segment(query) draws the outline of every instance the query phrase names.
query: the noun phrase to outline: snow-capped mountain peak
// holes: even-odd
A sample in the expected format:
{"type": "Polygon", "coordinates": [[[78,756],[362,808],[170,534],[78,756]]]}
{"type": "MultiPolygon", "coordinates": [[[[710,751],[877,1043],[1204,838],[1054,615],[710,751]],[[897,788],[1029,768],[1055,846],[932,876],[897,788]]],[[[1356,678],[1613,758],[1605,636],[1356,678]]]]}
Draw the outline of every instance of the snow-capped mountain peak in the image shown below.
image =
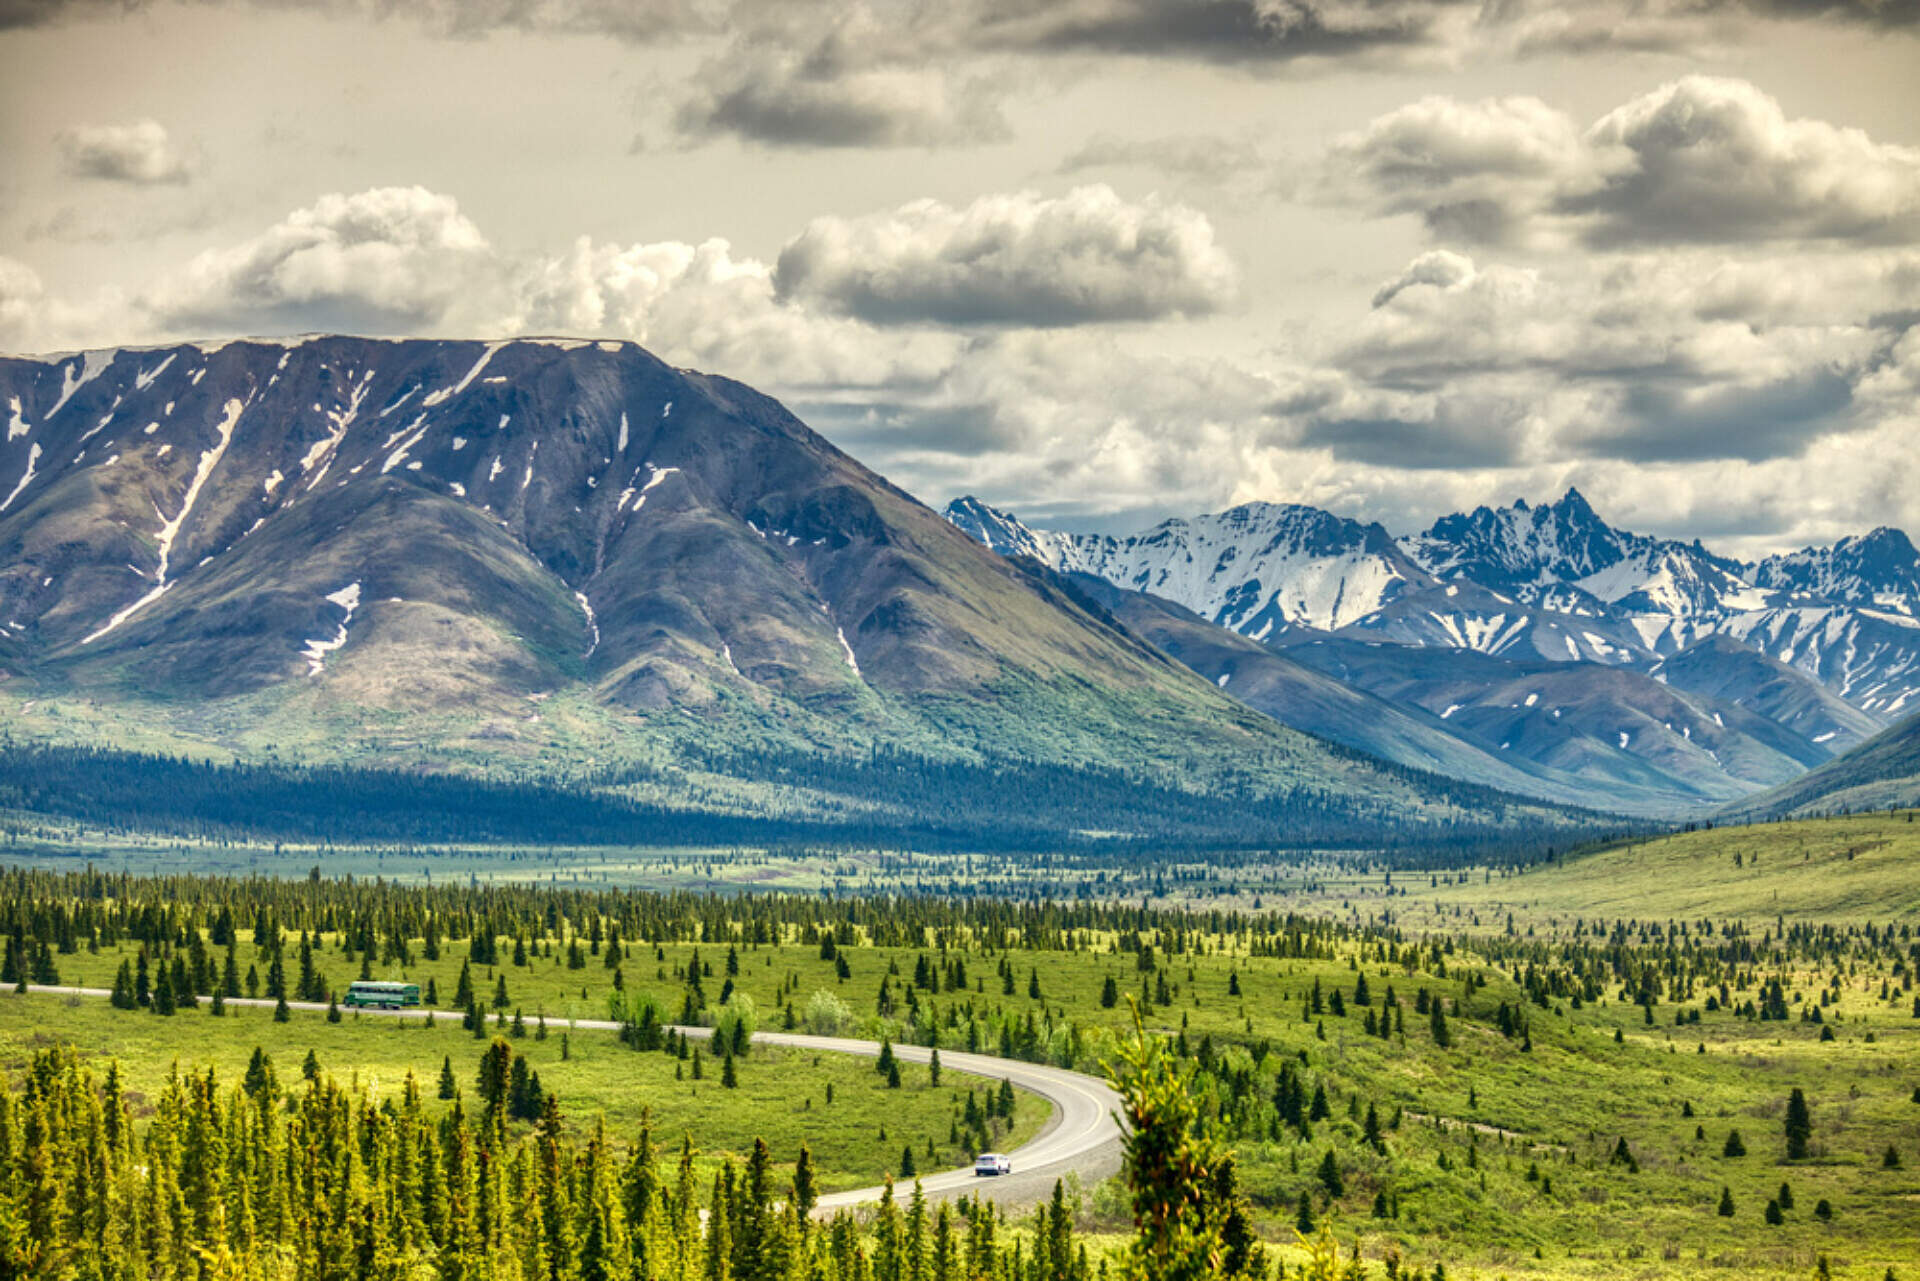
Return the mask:
{"type": "Polygon", "coordinates": [[[1484,507],[1438,520],[1426,532],[1395,541],[1381,527],[1298,505],[1251,503],[1221,513],[1167,521],[1128,538],[1036,530],[972,497],[950,505],[948,518],[987,545],[1168,599],[1257,641],[1327,632],[1396,645],[1474,650],[1489,655],[1645,669],[1710,636],[1726,636],[1785,665],[1872,716],[1896,716],[1920,699],[1920,554],[1903,532],[1888,528],[1749,565],[1714,554],[1702,544],[1634,534],[1608,525],[1576,488],[1552,503],[1484,507]]]}
{"type": "Polygon", "coordinates": [[[1920,615],[1920,555],[1904,531],[1882,526],[1862,536],[1844,537],[1830,547],[1812,547],[1762,560],[1753,568],[1752,581],[1759,588],[1810,595],[1856,605],[1873,607],[1908,616],[1920,615]]]}
{"type": "Polygon", "coordinates": [[[1035,530],[971,497],[955,500],[947,509],[948,518],[968,533],[1002,552],[1030,555],[1060,570],[1091,573],[1121,586],[1165,598],[1258,640],[1296,626],[1330,631],[1357,621],[1408,591],[1433,585],[1433,579],[1407,558],[1384,528],[1332,515],[1314,507],[1253,502],[1216,514],[1167,521],[1128,538],[1035,530]]]}

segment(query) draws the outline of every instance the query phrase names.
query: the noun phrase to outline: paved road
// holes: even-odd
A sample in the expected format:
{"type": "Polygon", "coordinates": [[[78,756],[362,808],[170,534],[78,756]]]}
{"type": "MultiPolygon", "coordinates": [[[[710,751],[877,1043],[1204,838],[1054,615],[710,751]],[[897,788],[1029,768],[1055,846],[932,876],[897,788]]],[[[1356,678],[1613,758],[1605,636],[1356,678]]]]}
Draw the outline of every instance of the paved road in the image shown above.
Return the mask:
{"type": "MultiPolygon", "coordinates": [[[[942,1070],[1011,1081],[1014,1086],[1050,1101],[1052,1114],[1037,1137],[1012,1152],[1012,1175],[981,1179],[970,1167],[921,1176],[922,1191],[930,1201],[975,1195],[1004,1206],[1030,1205],[1050,1196],[1055,1181],[1075,1171],[1086,1188],[1119,1171],[1122,1165],[1119,1097],[1102,1079],[1057,1068],[956,1051],[942,1051],[942,1070]]],[[[868,1041],[769,1031],[754,1033],[754,1044],[877,1058],[881,1045],[868,1041]]],[[[873,1187],[822,1196],[818,1207],[825,1212],[877,1202],[884,1189],[873,1187]]],[[[105,998],[112,994],[106,989],[34,985],[30,993],[105,998]]],[[[904,1062],[926,1063],[931,1055],[927,1047],[896,1044],[893,1053],[904,1062]]],[[[450,1018],[448,1011],[406,1010],[359,1010],[378,1017],[423,1018],[430,1012],[450,1018]]],[[[611,1021],[578,1019],[566,1023],[569,1028],[617,1031],[620,1025],[611,1021]]],[[[228,1005],[272,1008],[274,1001],[229,997],[228,1005]]],[[[289,1001],[292,1009],[325,1012],[326,1004],[289,1001]]],[[[679,1030],[696,1035],[708,1029],[688,1028],[679,1030]]]]}

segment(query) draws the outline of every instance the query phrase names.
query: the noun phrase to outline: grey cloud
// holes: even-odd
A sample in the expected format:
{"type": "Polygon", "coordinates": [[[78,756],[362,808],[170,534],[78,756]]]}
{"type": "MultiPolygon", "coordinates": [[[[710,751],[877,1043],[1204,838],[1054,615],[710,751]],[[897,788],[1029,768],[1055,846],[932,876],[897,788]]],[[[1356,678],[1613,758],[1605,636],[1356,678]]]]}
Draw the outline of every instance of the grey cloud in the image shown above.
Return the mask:
{"type": "Polygon", "coordinates": [[[1284,0],[1098,0],[1092,3],[1057,2],[1030,6],[983,4],[976,37],[986,47],[1190,58],[1229,62],[1287,61],[1309,57],[1334,58],[1437,43],[1436,25],[1442,14],[1465,6],[1440,2],[1375,2],[1284,0]]]}
{"type": "Polygon", "coordinates": [[[1090,186],[1050,200],[1031,193],[985,196],[960,209],[927,199],[859,218],[819,217],[782,249],[774,278],[782,298],[803,300],[880,324],[931,322],[964,325],[1061,326],[1104,321],[1130,321],[1213,312],[1230,304],[1237,290],[1237,273],[1204,215],[1183,205],[1127,202],[1106,186],[1090,186]]]}
{"type": "Polygon", "coordinates": [[[1751,462],[1799,455],[1815,437],[1850,426],[1847,415],[1854,399],[1854,374],[1826,367],[1756,384],[1695,388],[1643,383],[1626,388],[1616,419],[1575,438],[1574,445],[1594,454],[1654,462],[1736,459],[1751,462]]]}
{"type": "Polygon", "coordinates": [[[1586,237],[1596,243],[1753,240],[1778,238],[1906,243],[1920,238],[1920,150],[1876,143],[1862,132],[1813,120],[1788,120],[1775,101],[1747,82],[1691,76],[1630,102],[1603,117],[1585,137],[1599,180],[1592,191],[1563,193],[1558,205],[1573,215],[1595,215],[1586,237]]]}
{"type": "Polygon", "coordinates": [[[999,141],[1011,133],[986,82],[961,79],[930,69],[876,68],[836,74],[781,58],[740,59],[734,56],[709,69],[720,82],[703,87],[678,110],[677,124],[683,134],[695,137],[730,135],[766,145],[833,147],[941,146],[999,141]]]}
{"type": "Polygon", "coordinates": [[[1495,99],[1472,103],[1431,97],[1389,113],[1333,145],[1324,160],[1321,192],[1330,199],[1358,202],[1380,215],[1415,213],[1436,238],[1489,245],[1534,240],[1583,242],[1596,247],[1662,243],[1727,243],[1777,240],[1906,243],[1920,241],[1920,150],[1876,142],[1862,132],[1814,120],[1789,120],[1774,99],[1744,81],[1689,76],[1631,100],[1578,134],[1568,116],[1534,99],[1495,99]]]}
{"type": "Polygon", "coordinates": [[[1463,256],[1445,251],[1435,251],[1415,259],[1398,277],[1379,288],[1371,299],[1371,306],[1376,309],[1386,305],[1407,288],[1417,285],[1427,285],[1442,289],[1456,288],[1472,280],[1476,271],[1472,260],[1463,256]]]}
{"type": "Polygon", "coordinates": [[[1504,397],[1460,394],[1434,398],[1418,413],[1333,415],[1313,418],[1303,426],[1298,444],[1327,449],[1339,460],[1415,470],[1501,467],[1520,460],[1519,427],[1527,408],[1504,397]]]}
{"type": "Polygon", "coordinates": [[[794,403],[795,413],[857,455],[868,448],[891,452],[922,451],[960,457],[971,457],[1019,447],[1025,434],[990,402],[952,403],[942,404],[878,399],[803,401],[794,403]]]}
{"type": "Polygon", "coordinates": [[[171,142],[165,128],[156,121],[147,119],[126,124],[112,125],[83,125],[64,130],[55,138],[67,170],[75,176],[142,186],[187,183],[192,168],[171,142]]]}

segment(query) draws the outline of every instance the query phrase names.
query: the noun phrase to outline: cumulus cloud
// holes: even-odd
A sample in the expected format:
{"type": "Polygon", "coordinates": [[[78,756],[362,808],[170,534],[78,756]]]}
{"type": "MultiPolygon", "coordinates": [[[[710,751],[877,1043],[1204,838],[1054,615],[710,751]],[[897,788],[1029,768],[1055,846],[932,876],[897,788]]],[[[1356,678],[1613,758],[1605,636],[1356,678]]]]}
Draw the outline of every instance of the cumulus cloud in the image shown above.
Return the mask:
{"type": "Polygon", "coordinates": [[[682,134],[692,137],[732,136],[767,145],[831,147],[942,146],[998,141],[1011,134],[994,94],[984,77],[964,78],[931,68],[878,67],[849,72],[825,69],[790,56],[728,58],[708,70],[707,82],[678,110],[677,122],[682,134]]]}
{"type": "Polygon", "coordinates": [[[1876,142],[1864,132],[1814,120],[1789,120],[1775,100],[1745,81],[1691,75],[1635,98],[1578,132],[1570,118],[1536,99],[1507,98],[1468,103],[1432,97],[1391,112],[1334,143],[1323,163],[1323,192],[1365,205],[1378,215],[1414,213],[1436,238],[1481,244],[1568,240],[1601,247],[1646,244],[1763,242],[1912,243],[1920,239],[1920,149],[1876,142]]]}
{"type": "Polygon", "coordinates": [[[1886,254],[1819,288],[1817,267],[1650,256],[1599,264],[1571,261],[1552,271],[1475,262],[1441,250],[1418,258],[1376,293],[1373,308],[1320,354],[1350,382],[1342,401],[1309,414],[1303,439],[1355,459],[1403,465],[1508,465],[1600,458],[1640,461],[1781,458],[1799,455],[1820,437],[1871,429],[1882,416],[1860,412],[1856,390],[1884,366],[1903,329],[1871,325],[1864,314],[1874,301],[1894,297],[1914,268],[1910,255],[1886,254]],[[1779,285],[1771,291],[1751,287],[1770,275],[1779,285]]]}
{"type": "Polygon", "coordinates": [[[917,392],[885,398],[800,399],[796,404],[808,421],[912,491],[933,502],[968,491],[992,494],[1024,511],[1194,510],[1220,502],[1237,475],[1281,430],[1273,406],[1296,391],[1291,381],[1237,362],[1161,355],[1121,333],[1074,329],[994,333],[972,342],[937,383],[917,392]]]}
{"type": "MultiPolygon", "coordinates": [[[[115,329],[85,332],[80,342],[108,343],[185,337],[325,331],[470,337],[541,333],[633,339],[677,364],[695,365],[774,389],[928,386],[948,368],[966,340],[952,333],[925,329],[879,330],[855,318],[820,313],[777,297],[770,264],[736,254],[725,240],[609,245],[583,236],[558,254],[508,254],[495,247],[449,196],[414,186],[325,195],[239,243],[207,251],[145,288],[132,305],[94,310],[115,329]]],[[[60,311],[28,268],[0,259],[0,337],[19,335],[16,346],[84,326],[86,314],[60,311]]]]}
{"type": "Polygon", "coordinates": [[[1381,116],[1362,130],[1337,140],[1327,156],[1325,184],[1336,194],[1361,198],[1380,214],[1417,214],[1436,237],[1478,243],[1504,243],[1524,237],[1528,222],[1581,167],[1582,143],[1571,119],[1536,98],[1512,97],[1465,103],[1443,97],[1428,97],[1381,116]]]}
{"type": "Polygon", "coordinates": [[[599,245],[582,236],[567,254],[526,265],[518,285],[519,311],[500,325],[506,331],[620,336],[650,346],[665,357],[778,388],[908,386],[931,382],[950,364],[962,341],[950,334],[881,332],[847,318],[816,315],[786,304],[776,297],[769,265],[735,255],[727,241],[712,238],[700,244],[665,242],[629,246],[599,245]]]}
{"type": "Polygon", "coordinates": [[[1205,215],[1184,205],[1127,201],[1102,184],[1050,199],[1030,192],[983,196],[963,208],[923,199],[889,211],[853,218],[819,217],[781,250],[774,279],[781,295],[879,323],[934,322],[964,325],[1056,326],[1105,321],[1133,321],[1217,311],[1233,302],[1238,276],[1205,215]]]}
{"type": "Polygon", "coordinates": [[[243,243],[202,253],[146,294],[144,302],[162,327],[177,330],[271,331],[295,324],[306,328],[385,333],[413,330],[442,320],[457,297],[490,286],[495,254],[477,227],[460,212],[454,198],[415,186],[372,189],[354,194],[328,194],[243,243]]]}
{"type": "Polygon", "coordinates": [[[1789,120],[1775,100],[1744,81],[1691,76],[1626,104],[1601,118],[1585,136],[1599,178],[1594,190],[1563,192],[1560,202],[1571,214],[1594,216],[1589,238],[1609,242],[1791,239],[1910,242],[1920,238],[1920,149],[1877,143],[1862,131],[1811,120],[1789,120]]]}
{"type": "Polygon", "coordinates": [[[150,118],[128,124],[75,126],[55,136],[67,170],[75,176],[137,185],[181,184],[188,181],[192,172],[186,159],[174,148],[164,127],[150,118]]]}

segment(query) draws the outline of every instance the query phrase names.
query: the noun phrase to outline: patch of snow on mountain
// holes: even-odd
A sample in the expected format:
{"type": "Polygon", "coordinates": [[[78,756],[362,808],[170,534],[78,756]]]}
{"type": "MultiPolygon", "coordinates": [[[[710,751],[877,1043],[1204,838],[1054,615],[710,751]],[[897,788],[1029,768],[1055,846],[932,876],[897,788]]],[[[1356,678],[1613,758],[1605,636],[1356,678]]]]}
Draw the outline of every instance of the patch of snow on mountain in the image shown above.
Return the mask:
{"type": "Polygon", "coordinates": [[[589,599],[584,593],[576,591],[573,596],[581,607],[590,632],[590,644],[583,657],[590,658],[597,649],[601,638],[595,613],[589,599]]]}
{"type": "Polygon", "coordinates": [[[104,372],[118,356],[118,349],[106,349],[81,353],[78,366],[64,366],[62,370],[63,384],[61,394],[52,407],[43,416],[43,420],[52,418],[71,398],[81,388],[104,372]]]}
{"type": "Polygon", "coordinates": [[[219,439],[213,448],[203,452],[178,513],[164,523],[157,533],[158,564],[155,587],[128,606],[113,615],[105,625],[83,638],[81,644],[88,644],[112,632],[128,618],[165,593],[172,585],[168,576],[174,542],[195,505],[207,481],[225,454],[245,405],[237,398],[226,401],[225,416],[215,429],[219,439]]]}
{"type": "Polygon", "coordinates": [[[843,652],[846,663],[856,678],[862,678],[856,655],[847,638],[843,628],[836,628],[836,635],[843,652]]]}
{"type": "Polygon", "coordinates": [[[22,415],[22,405],[19,396],[9,397],[9,419],[6,439],[10,441],[28,434],[31,428],[22,415]]]}
{"type": "Polygon", "coordinates": [[[427,395],[423,401],[423,405],[430,408],[438,405],[464,392],[485,368],[495,353],[507,344],[503,342],[488,343],[476,362],[461,380],[451,388],[438,390],[427,395]]]}
{"type": "Polygon", "coordinates": [[[153,370],[141,372],[135,376],[135,389],[143,391],[152,386],[166,370],[177,358],[179,352],[170,352],[153,370]]]}
{"type": "Polygon", "coordinates": [[[308,640],[301,652],[308,664],[308,674],[311,679],[322,674],[327,656],[343,647],[348,637],[349,626],[359,606],[361,597],[361,584],[357,581],[326,596],[327,601],[342,608],[345,612],[334,637],[308,640]]]}
{"type": "Polygon", "coordinates": [[[42,453],[41,447],[37,442],[30,446],[24,474],[4,500],[0,500],[0,512],[5,512],[35,478],[37,465],[42,453]]]}
{"type": "Polygon", "coordinates": [[[650,476],[633,501],[632,510],[637,513],[645,503],[647,493],[671,475],[680,471],[678,467],[655,468],[650,462],[647,466],[650,476]]]}

